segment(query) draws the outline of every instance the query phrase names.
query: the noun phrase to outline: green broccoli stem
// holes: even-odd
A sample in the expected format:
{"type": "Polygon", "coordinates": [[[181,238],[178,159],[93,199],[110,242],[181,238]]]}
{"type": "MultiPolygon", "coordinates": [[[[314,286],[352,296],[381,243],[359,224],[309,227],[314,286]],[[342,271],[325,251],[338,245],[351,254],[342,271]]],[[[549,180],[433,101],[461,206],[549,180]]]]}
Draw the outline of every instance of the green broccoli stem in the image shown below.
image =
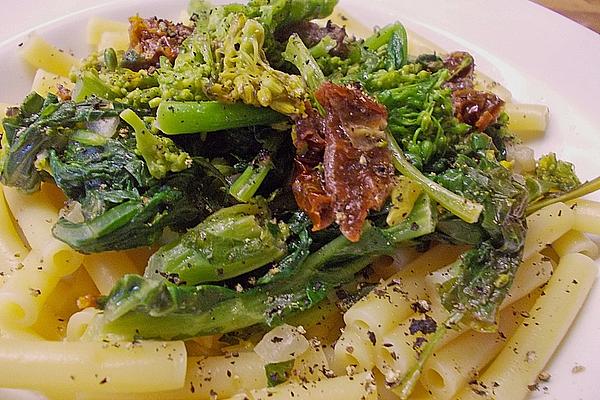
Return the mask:
{"type": "Polygon", "coordinates": [[[162,101],[159,106],[157,112],[157,122],[160,130],[169,135],[210,132],[259,125],[268,125],[288,120],[287,117],[269,108],[261,108],[238,103],[230,104],[220,103],[216,101],[192,102],[162,101]]]}
{"type": "Polygon", "coordinates": [[[237,200],[241,202],[248,202],[255,194],[273,166],[270,155],[261,152],[257,157],[233,183],[230,188],[229,193],[237,200]]]}
{"type": "Polygon", "coordinates": [[[311,308],[326,298],[329,293],[337,287],[352,280],[355,274],[372,262],[379,255],[392,253],[399,246],[434,231],[436,220],[435,210],[428,195],[421,195],[407,219],[390,228],[382,229],[366,224],[359,242],[353,243],[340,236],[313,253],[291,270],[277,274],[269,283],[239,292],[213,285],[179,286],[166,280],[147,279],[134,275],[128,275],[119,282],[108,297],[100,300],[104,307],[104,315],[91,326],[88,336],[95,337],[113,334],[128,338],[134,337],[171,339],[225,333],[260,324],[271,324],[311,308]]]}
{"type": "Polygon", "coordinates": [[[289,39],[283,56],[285,60],[293,64],[298,69],[310,92],[313,93],[325,82],[325,77],[319,66],[307,48],[302,41],[298,34],[294,33],[289,39]]]}
{"type": "Polygon", "coordinates": [[[600,176],[592,180],[585,183],[581,185],[569,192],[563,194],[559,196],[550,198],[536,202],[528,206],[526,210],[526,215],[529,215],[545,207],[549,206],[558,202],[567,202],[584,196],[597,191],[600,190],[600,176]]]}
{"type": "Polygon", "coordinates": [[[77,79],[72,94],[72,99],[76,102],[81,102],[91,97],[96,97],[104,99],[111,100],[115,98],[115,94],[110,87],[105,84],[99,77],[88,71],[81,74],[77,79]]]}
{"type": "Polygon", "coordinates": [[[483,209],[482,205],[460,196],[447,189],[428,178],[412,165],[404,155],[398,144],[392,135],[388,133],[387,137],[389,148],[392,154],[394,165],[398,171],[408,178],[419,184],[423,191],[429,195],[450,212],[468,223],[476,223],[483,209]]]}

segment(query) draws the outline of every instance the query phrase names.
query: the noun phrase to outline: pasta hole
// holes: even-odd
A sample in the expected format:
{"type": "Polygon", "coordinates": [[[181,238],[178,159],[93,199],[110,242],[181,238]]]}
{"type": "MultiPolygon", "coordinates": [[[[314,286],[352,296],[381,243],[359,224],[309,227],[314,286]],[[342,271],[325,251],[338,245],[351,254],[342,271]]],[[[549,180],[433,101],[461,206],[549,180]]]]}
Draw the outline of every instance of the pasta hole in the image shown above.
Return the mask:
{"type": "Polygon", "coordinates": [[[52,255],[52,262],[55,267],[59,272],[60,275],[65,276],[70,274],[74,272],[80,266],[81,262],[81,256],[74,252],[73,250],[64,248],[57,251],[52,255]]]}
{"type": "Polygon", "coordinates": [[[423,373],[423,377],[429,384],[438,388],[443,388],[445,385],[445,381],[443,377],[439,372],[432,368],[428,368],[430,369],[426,369],[423,373]]]}
{"type": "Polygon", "coordinates": [[[5,319],[14,323],[16,322],[17,325],[22,325],[27,323],[28,315],[24,307],[20,304],[9,299],[0,299],[0,318],[5,319]]]}

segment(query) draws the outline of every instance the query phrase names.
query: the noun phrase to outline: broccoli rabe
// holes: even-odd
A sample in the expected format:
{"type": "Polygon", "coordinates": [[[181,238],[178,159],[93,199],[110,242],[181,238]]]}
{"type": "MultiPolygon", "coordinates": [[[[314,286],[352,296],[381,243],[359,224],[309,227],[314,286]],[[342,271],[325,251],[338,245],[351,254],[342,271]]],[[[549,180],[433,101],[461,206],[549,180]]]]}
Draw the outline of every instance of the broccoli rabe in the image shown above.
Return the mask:
{"type": "Polygon", "coordinates": [[[21,106],[3,121],[7,147],[3,147],[4,156],[0,161],[3,165],[2,170],[1,181],[4,185],[16,187],[26,192],[33,192],[37,190],[44,177],[44,171],[40,171],[35,167],[39,157],[44,157],[50,149],[63,149],[69,141],[69,136],[79,130],[87,129],[88,123],[103,119],[117,116],[120,111],[116,108],[111,108],[108,102],[95,99],[80,103],[70,102],[60,102],[56,96],[50,95],[45,99],[34,92],[27,97],[21,106]]]}
{"type": "Polygon", "coordinates": [[[550,153],[538,159],[536,168],[533,174],[525,175],[525,180],[527,188],[529,192],[529,204],[527,208],[527,214],[530,214],[542,208],[557,202],[565,202],[570,201],[594,192],[600,189],[600,177],[581,184],[574,171],[574,167],[571,163],[563,161],[557,159],[555,153],[550,153]]]}
{"type": "Polygon", "coordinates": [[[78,70],[74,72],[72,77],[75,81],[75,87],[71,97],[76,101],[81,101],[92,96],[116,101],[134,108],[149,108],[153,100],[162,98],[162,94],[158,85],[157,74],[144,69],[138,71],[112,64],[109,60],[123,56],[115,54],[114,50],[109,48],[102,53],[94,53],[84,60],[78,70]],[[107,55],[112,53],[112,57],[107,55]]]}
{"type": "MultiPolygon", "coordinates": [[[[119,120],[120,107],[95,98],[79,103],[68,101],[59,102],[52,94],[45,99],[33,93],[4,122],[8,146],[3,147],[2,183],[28,192],[37,191],[42,181],[54,182],[68,197],[71,204],[79,203],[81,215],[66,213],[69,217],[61,217],[52,231],[56,237],[83,252],[95,252],[128,248],[152,244],[160,237],[165,226],[181,231],[195,225],[209,214],[233,201],[227,193],[229,184],[216,168],[204,159],[191,157],[180,149],[169,139],[156,136],[149,147],[142,137],[119,120]],[[99,125],[111,125],[116,122],[115,131],[93,132],[99,125]]],[[[144,123],[134,114],[133,125],[144,123]]]]}
{"type": "MultiPolygon", "coordinates": [[[[436,331],[428,340],[415,362],[408,368],[395,391],[403,399],[408,398],[421,372],[423,366],[447,330],[458,324],[463,324],[479,330],[487,331],[495,329],[498,311],[512,284],[513,279],[522,260],[526,230],[526,220],[527,190],[510,171],[494,159],[497,154],[490,146],[475,151],[471,156],[459,155],[454,165],[435,178],[441,185],[466,198],[476,201],[484,206],[478,225],[466,227],[462,221],[445,231],[454,241],[474,245],[472,249],[463,254],[453,265],[439,289],[442,305],[448,310],[448,319],[439,323],[436,331]]],[[[491,145],[492,141],[489,137],[487,143],[491,145]]]]}
{"type": "Polygon", "coordinates": [[[568,192],[580,185],[580,182],[574,171],[573,164],[563,161],[557,159],[555,153],[550,153],[541,157],[537,162],[535,172],[533,176],[526,176],[526,181],[529,192],[530,202],[533,202],[548,194],[558,194],[568,192]]]}
{"type": "Polygon", "coordinates": [[[222,47],[215,52],[216,58],[222,60],[218,77],[209,90],[212,96],[226,103],[238,101],[255,106],[269,107],[285,115],[297,115],[303,113],[306,96],[306,92],[304,84],[300,77],[284,73],[269,66],[263,49],[264,39],[264,29],[261,24],[240,14],[234,14],[230,16],[228,34],[223,43],[222,47]]]}
{"type": "Polygon", "coordinates": [[[286,254],[285,241],[288,235],[287,225],[270,222],[267,208],[252,204],[240,204],[228,208],[224,208],[211,215],[200,224],[192,229],[173,242],[161,248],[150,258],[145,276],[149,278],[158,276],[175,277],[180,284],[194,285],[202,283],[223,281],[254,270],[269,263],[276,262],[286,254]]]}
{"type": "Polygon", "coordinates": [[[338,286],[353,279],[354,274],[366,267],[377,255],[392,254],[399,245],[432,232],[435,227],[435,210],[427,196],[421,196],[408,218],[393,227],[382,229],[366,224],[360,241],[355,243],[340,236],[308,256],[304,255],[304,245],[295,248],[296,256],[289,259],[287,266],[281,272],[251,288],[239,292],[222,286],[208,285],[192,286],[171,282],[167,279],[145,278],[134,275],[128,275],[121,279],[107,297],[98,299],[104,311],[103,316],[95,321],[87,332],[88,336],[97,338],[112,335],[130,339],[134,337],[171,339],[225,333],[260,324],[273,325],[294,314],[311,308],[322,301],[338,286]]]}
{"type": "Polygon", "coordinates": [[[144,121],[131,110],[128,109],[121,112],[120,117],[134,129],[136,142],[136,150],[144,159],[151,175],[158,179],[164,178],[169,172],[178,172],[190,167],[192,163],[191,157],[185,152],[181,150],[175,145],[171,139],[153,133],[149,130],[144,121]]]}

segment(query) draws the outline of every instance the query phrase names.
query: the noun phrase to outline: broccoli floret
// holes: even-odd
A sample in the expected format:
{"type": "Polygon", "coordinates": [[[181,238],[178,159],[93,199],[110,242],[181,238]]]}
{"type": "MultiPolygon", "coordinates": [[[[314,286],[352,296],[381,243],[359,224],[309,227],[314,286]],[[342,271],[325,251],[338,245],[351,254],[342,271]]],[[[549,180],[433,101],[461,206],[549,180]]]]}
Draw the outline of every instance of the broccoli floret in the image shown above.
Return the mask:
{"type": "Polygon", "coordinates": [[[172,67],[168,62],[162,62],[157,74],[157,78],[162,98],[166,100],[189,101],[200,101],[208,99],[206,88],[210,86],[210,79],[214,69],[210,37],[207,33],[196,31],[184,42],[179,54],[172,67]]]}
{"type": "Polygon", "coordinates": [[[565,192],[571,190],[580,185],[580,182],[574,171],[574,167],[573,164],[565,161],[558,160],[555,153],[550,153],[543,156],[538,160],[536,170],[536,177],[540,180],[551,186],[557,190],[565,192]]]}
{"type": "Polygon", "coordinates": [[[274,69],[269,65],[263,48],[265,39],[265,29],[257,20],[248,18],[243,13],[232,13],[214,30],[198,30],[184,42],[184,46],[173,67],[162,65],[158,77],[163,99],[178,100],[202,100],[213,99],[228,103],[240,101],[249,105],[269,107],[283,114],[290,115],[301,114],[304,110],[304,102],[306,98],[306,89],[300,76],[290,75],[274,69]]]}
{"type": "Polygon", "coordinates": [[[301,77],[287,74],[272,68],[268,63],[263,49],[265,34],[263,26],[257,20],[249,19],[241,14],[235,14],[230,17],[228,33],[221,48],[215,52],[216,58],[222,60],[217,81],[209,90],[211,94],[221,101],[232,102],[239,100],[247,104],[266,107],[270,107],[283,114],[292,115],[303,113],[306,96],[306,89],[301,77]]]}
{"type": "Polygon", "coordinates": [[[526,185],[529,193],[529,203],[536,203],[545,198],[553,198],[572,191],[580,185],[580,182],[574,171],[574,167],[571,163],[563,161],[557,159],[555,153],[550,153],[541,157],[536,164],[536,169],[533,174],[525,176],[526,185]]]}
{"type": "Polygon", "coordinates": [[[186,101],[211,99],[229,103],[240,101],[246,104],[271,108],[283,114],[294,115],[303,113],[306,90],[300,77],[287,74],[271,67],[268,60],[280,62],[283,45],[275,40],[275,32],[282,27],[301,21],[325,17],[332,12],[337,0],[316,1],[284,0],[269,1],[263,0],[254,0],[245,5],[233,4],[212,8],[202,1],[194,1],[190,7],[196,26],[195,33],[185,41],[173,67],[161,65],[158,78],[163,99],[186,101]]]}
{"type": "Polygon", "coordinates": [[[142,69],[136,71],[114,65],[113,57],[107,54],[111,54],[118,58],[123,56],[122,51],[117,56],[113,49],[108,49],[101,53],[94,53],[84,60],[79,70],[75,72],[72,78],[77,84],[73,93],[73,100],[81,101],[88,97],[94,96],[108,99],[137,108],[149,108],[152,100],[162,97],[156,71],[152,72],[142,69]]]}
{"type": "Polygon", "coordinates": [[[154,134],[147,128],[143,120],[129,109],[124,111],[120,114],[121,118],[131,125],[135,132],[136,144],[136,151],[143,157],[152,176],[158,179],[164,178],[168,172],[177,172],[182,171],[188,168],[192,165],[192,160],[189,154],[179,149],[171,139],[154,134]]]}

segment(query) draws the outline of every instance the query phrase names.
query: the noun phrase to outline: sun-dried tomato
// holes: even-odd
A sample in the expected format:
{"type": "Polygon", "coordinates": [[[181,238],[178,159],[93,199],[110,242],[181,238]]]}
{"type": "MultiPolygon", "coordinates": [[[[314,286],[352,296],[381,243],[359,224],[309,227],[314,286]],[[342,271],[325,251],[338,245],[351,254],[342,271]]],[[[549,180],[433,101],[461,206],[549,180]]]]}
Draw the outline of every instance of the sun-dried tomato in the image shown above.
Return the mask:
{"type": "Polygon", "coordinates": [[[144,19],[138,16],[134,16],[129,18],[130,26],[129,30],[130,46],[130,50],[135,51],[136,59],[130,59],[126,66],[130,68],[136,70],[159,66],[159,60],[161,56],[167,57],[172,63],[179,53],[179,49],[182,43],[192,32],[193,28],[187,26],[180,23],[176,24],[168,20],[155,17],[144,19]]]}
{"type": "Polygon", "coordinates": [[[333,204],[332,198],[327,192],[325,188],[323,171],[316,167],[312,167],[303,163],[297,157],[295,165],[295,174],[292,189],[299,207],[307,213],[313,223],[313,230],[317,231],[325,228],[333,223],[334,219],[333,204]]]}
{"type": "Polygon", "coordinates": [[[448,69],[451,75],[449,80],[444,85],[444,86],[453,90],[453,91],[473,88],[474,84],[474,70],[475,66],[473,57],[469,53],[458,51],[449,54],[444,61],[444,67],[448,69]]]}
{"type": "Polygon", "coordinates": [[[339,225],[342,233],[351,241],[358,241],[369,210],[379,210],[387,198],[393,185],[394,171],[389,150],[386,145],[384,129],[387,123],[387,112],[385,108],[363,93],[359,88],[341,86],[326,82],[315,94],[317,100],[327,113],[324,118],[312,109],[306,118],[298,121],[296,125],[296,145],[298,150],[294,180],[292,187],[299,207],[307,212],[311,218],[315,230],[323,229],[334,221],[339,225]]]}
{"type": "Polygon", "coordinates": [[[479,91],[474,89],[464,89],[453,92],[452,96],[455,116],[461,121],[475,127],[480,131],[485,130],[491,123],[495,122],[502,110],[504,101],[492,93],[479,91]]]}

